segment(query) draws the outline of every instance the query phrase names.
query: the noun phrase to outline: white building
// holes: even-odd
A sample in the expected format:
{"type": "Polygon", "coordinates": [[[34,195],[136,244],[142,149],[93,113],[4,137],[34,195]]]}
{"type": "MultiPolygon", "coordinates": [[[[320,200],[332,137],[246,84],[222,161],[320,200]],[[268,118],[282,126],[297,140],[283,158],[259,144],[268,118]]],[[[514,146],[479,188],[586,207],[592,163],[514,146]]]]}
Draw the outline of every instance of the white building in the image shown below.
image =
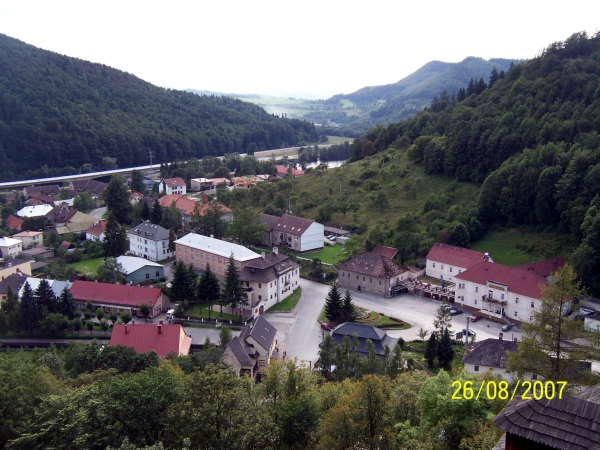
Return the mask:
{"type": "Polygon", "coordinates": [[[43,232],[39,231],[23,231],[12,236],[13,238],[22,242],[22,247],[25,249],[37,246],[38,245],[43,245],[43,232]]]}
{"type": "Polygon", "coordinates": [[[271,254],[262,253],[260,258],[253,259],[247,262],[244,268],[240,273],[240,280],[242,284],[246,289],[251,311],[252,318],[263,313],[273,306],[291,295],[298,286],[300,277],[299,272],[300,266],[288,257],[279,253],[276,246],[271,254]]]}
{"type": "Polygon", "coordinates": [[[54,205],[43,204],[45,205],[26,206],[15,213],[21,218],[32,217],[37,217],[44,216],[54,209],[54,205]]]}
{"type": "Polygon", "coordinates": [[[2,258],[7,259],[13,257],[22,252],[23,249],[22,242],[19,240],[8,237],[2,237],[0,240],[0,253],[2,258]]]}
{"type": "Polygon", "coordinates": [[[179,194],[186,195],[186,184],[184,180],[179,177],[174,178],[162,179],[159,183],[159,192],[168,195],[175,194],[179,194]]]}
{"type": "Polygon", "coordinates": [[[454,282],[454,277],[486,259],[491,262],[493,261],[489,254],[469,249],[441,243],[436,243],[427,255],[426,270],[427,276],[451,282],[454,282]]]}
{"type": "Polygon", "coordinates": [[[324,247],[324,225],[312,220],[286,214],[280,217],[265,214],[261,215],[267,226],[267,233],[265,233],[264,242],[270,247],[282,245],[287,245],[289,249],[300,252],[305,252],[311,250],[320,249],[324,247]]]}
{"type": "Polygon", "coordinates": [[[478,374],[482,374],[488,370],[492,371],[494,375],[499,375],[509,382],[513,381],[513,374],[509,374],[506,370],[506,352],[517,352],[517,342],[504,340],[502,339],[487,339],[467,346],[462,361],[467,372],[478,374]]]}
{"type": "Polygon", "coordinates": [[[169,251],[168,247],[169,237],[169,231],[162,227],[148,222],[143,222],[138,225],[127,232],[129,243],[129,250],[131,254],[145,258],[154,261],[161,261],[174,255],[169,251]]]}
{"type": "Polygon", "coordinates": [[[455,303],[476,308],[485,313],[500,318],[504,316],[512,321],[531,321],[533,311],[540,308],[543,296],[541,288],[549,283],[546,279],[533,272],[486,261],[482,261],[478,264],[455,276],[456,287],[455,291],[456,297],[455,303]]]}

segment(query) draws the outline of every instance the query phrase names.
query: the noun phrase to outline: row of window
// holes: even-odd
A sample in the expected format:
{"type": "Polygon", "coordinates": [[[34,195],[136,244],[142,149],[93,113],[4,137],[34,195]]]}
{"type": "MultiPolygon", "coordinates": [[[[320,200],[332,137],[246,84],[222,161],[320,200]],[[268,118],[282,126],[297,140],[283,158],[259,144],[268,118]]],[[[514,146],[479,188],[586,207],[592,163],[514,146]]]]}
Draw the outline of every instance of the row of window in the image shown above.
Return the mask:
{"type": "MultiPolygon", "coordinates": [[[[205,257],[204,253],[199,251],[196,251],[194,256],[194,252],[192,250],[191,255],[191,259],[193,260],[196,258],[200,258],[204,259],[205,257]]],[[[220,258],[221,257],[218,258],[213,255],[212,256],[212,261],[217,261],[218,263],[219,264],[223,264],[228,262],[228,260],[220,258]]],[[[206,258],[207,260],[211,260],[211,255],[207,253],[206,258]]],[[[236,268],[240,269],[240,264],[236,262],[235,264],[236,268]]],[[[185,251],[185,253],[188,253],[190,249],[189,250],[186,246],[185,251]]],[[[179,245],[178,250],[180,251],[183,249],[179,245]]],[[[187,256],[186,258],[186,262],[188,260],[187,256]]],[[[181,260],[181,255],[180,258],[181,260]]]]}
{"type": "MultiPolygon", "coordinates": [[[[453,268],[451,265],[449,268],[449,272],[451,273],[453,272],[453,268]]],[[[444,270],[444,266],[442,263],[440,266],[440,270],[444,270]]],[[[433,268],[435,268],[437,263],[433,262],[432,265],[433,268]]],[[[459,269],[458,271],[459,275],[462,271],[462,269],[459,269]]]]}

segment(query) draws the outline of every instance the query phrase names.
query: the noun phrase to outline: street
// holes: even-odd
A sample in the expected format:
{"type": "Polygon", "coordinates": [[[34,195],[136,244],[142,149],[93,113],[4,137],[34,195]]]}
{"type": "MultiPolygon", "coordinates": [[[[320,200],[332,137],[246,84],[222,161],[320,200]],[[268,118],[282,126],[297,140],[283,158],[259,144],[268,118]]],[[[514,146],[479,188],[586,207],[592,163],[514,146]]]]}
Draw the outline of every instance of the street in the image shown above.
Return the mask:
{"type": "Polygon", "coordinates": [[[99,220],[101,219],[103,214],[106,212],[107,208],[105,207],[100,207],[89,212],[89,215],[98,219],[99,220]]]}

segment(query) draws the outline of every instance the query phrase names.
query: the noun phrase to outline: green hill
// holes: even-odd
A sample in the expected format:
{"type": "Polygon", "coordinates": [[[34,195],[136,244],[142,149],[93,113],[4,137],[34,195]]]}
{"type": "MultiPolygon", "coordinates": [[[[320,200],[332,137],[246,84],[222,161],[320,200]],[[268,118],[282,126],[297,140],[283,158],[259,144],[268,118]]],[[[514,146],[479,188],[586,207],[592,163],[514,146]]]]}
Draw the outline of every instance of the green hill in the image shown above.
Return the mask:
{"type": "Polygon", "coordinates": [[[99,64],[95,64],[40,49],[4,35],[0,36],[0,179],[4,180],[70,173],[104,167],[108,164],[126,167],[147,163],[147,148],[152,148],[156,162],[244,151],[252,141],[261,149],[278,148],[284,140],[288,144],[317,141],[320,137],[313,125],[303,120],[288,120],[274,117],[257,106],[224,96],[201,96],[190,93],[156,87],[130,74],[99,64]]]}

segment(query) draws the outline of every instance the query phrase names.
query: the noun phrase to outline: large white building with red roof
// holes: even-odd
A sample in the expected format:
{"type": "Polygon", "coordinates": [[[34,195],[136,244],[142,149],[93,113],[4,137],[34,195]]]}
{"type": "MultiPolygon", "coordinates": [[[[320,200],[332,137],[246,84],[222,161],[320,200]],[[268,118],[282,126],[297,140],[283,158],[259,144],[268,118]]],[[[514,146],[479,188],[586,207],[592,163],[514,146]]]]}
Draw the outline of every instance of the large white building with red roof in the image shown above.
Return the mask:
{"type": "Polygon", "coordinates": [[[180,324],[163,324],[161,320],[157,325],[137,324],[133,323],[127,324],[115,324],[111,335],[110,346],[120,345],[133,348],[137,353],[143,353],[154,351],[161,357],[166,357],[169,353],[173,353],[178,356],[184,356],[189,354],[190,349],[192,342],[192,338],[186,335],[183,328],[180,324]]]}
{"type": "Polygon", "coordinates": [[[464,248],[442,243],[436,243],[427,255],[426,270],[426,275],[435,278],[451,282],[455,282],[455,276],[485,260],[493,262],[489,254],[470,249],[464,248]]]}
{"type": "Polygon", "coordinates": [[[505,316],[512,321],[531,321],[533,311],[540,308],[543,296],[542,288],[550,283],[543,277],[534,272],[515,267],[510,267],[488,261],[482,261],[453,277],[456,287],[455,291],[456,297],[455,303],[478,309],[482,312],[498,318],[505,316]]]}
{"type": "Polygon", "coordinates": [[[119,313],[126,310],[137,316],[141,303],[145,303],[150,306],[151,310],[150,316],[153,317],[168,309],[169,301],[168,296],[164,293],[162,289],[94,282],[76,280],[71,287],[70,291],[79,307],[83,309],[89,299],[91,301],[94,309],[102,308],[107,312],[119,313]]]}

